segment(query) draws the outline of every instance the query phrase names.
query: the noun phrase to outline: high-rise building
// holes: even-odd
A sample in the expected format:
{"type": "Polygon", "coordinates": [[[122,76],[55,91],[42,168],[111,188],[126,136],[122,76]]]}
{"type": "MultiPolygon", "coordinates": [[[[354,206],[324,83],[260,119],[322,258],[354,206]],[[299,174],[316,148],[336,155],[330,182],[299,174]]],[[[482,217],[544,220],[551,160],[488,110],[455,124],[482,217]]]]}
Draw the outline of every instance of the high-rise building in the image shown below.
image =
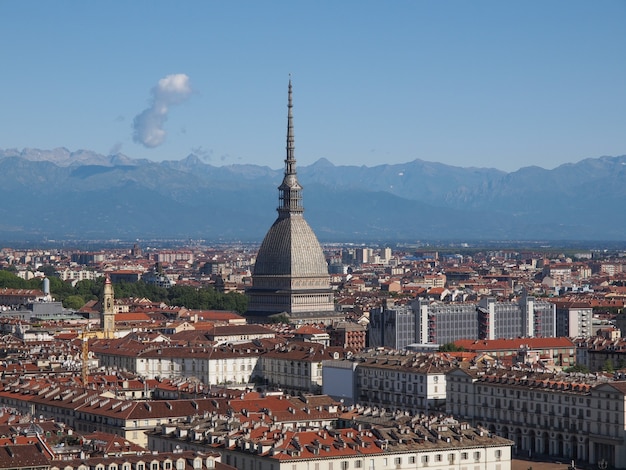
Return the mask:
{"type": "Polygon", "coordinates": [[[341,314],[335,311],[328,267],[323,251],[317,238],[303,216],[302,187],[297,180],[294,138],[292,103],[292,87],[290,79],[288,91],[288,117],[285,168],[282,184],[278,187],[279,195],[278,217],[267,233],[260,247],[252,275],[252,286],[246,291],[249,298],[247,317],[266,318],[273,315],[284,314],[296,323],[313,322],[323,322],[328,323],[341,317],[341,314]]]}
{"type": "Polygon", "coordinates": [[[525,337],[554,337],[556,333],[556,310],[554,304],[523,294],[518,301],[498,301],[494,298],[483,298],[478,303],[470,302],[432,302],[426,299],[417,299],[409,305],[386,308],[375,308],[370,311],[369,336],[369,346],[376,347],[382,346],[401,349],[413,343],[424,344],[444,344],[463,339],[495,339],[525,337]]]}

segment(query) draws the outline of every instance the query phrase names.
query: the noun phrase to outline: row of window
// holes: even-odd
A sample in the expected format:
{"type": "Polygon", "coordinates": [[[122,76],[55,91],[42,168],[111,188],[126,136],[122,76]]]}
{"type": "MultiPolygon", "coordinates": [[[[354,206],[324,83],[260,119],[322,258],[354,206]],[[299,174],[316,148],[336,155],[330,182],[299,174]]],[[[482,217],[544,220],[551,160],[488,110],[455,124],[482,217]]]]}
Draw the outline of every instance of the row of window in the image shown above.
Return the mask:
{"type": "MultiPolygon", "coordinates": [[[[157,461],[153,461],[149,463],[139,462],[133,464],[126,462],[120,465],[114,462],[107,465],[102,464],[102,463],[90,468],[89,466],[83,464],[78,466],[75,470],[173,470],[174,466],[172,460],[166,460],[161,462],[157,461]]],[[[202,458],[194,458],[193,465],[194,469],[201,469],[204,463],[207,468],[215,468],[215,462],[213,458],[207,458],[205,462],[203,462],[202,458]]],[[[186,467],[186,463],[185,459],[178,459],[175,463],[176,470],[184,470],[186,467]]],[[[51,467],[55,470],[74,470],[73,466],[67,466],[63,468],[51,467]]]]}
{"type": "MultiPolygon", "coordinates": [[[[343,460],[336,468],[333,461],[324,464],[324,469],[319,462],[312,462],[313,470],[319,470],[339,468],[341,470],[349,470],[351,461],[343,460]]],[[[249,462],[249,466],[246,466],[246,459],[243,458],[238,461],[237,456],[226,455],[226,464],[237,466],[239,463],[241,470],[255,470],[252,461],[249,462]]],[[[391,458],[386,457],[382,459],[382,464],[383,468],[387,468],[391,462],[396,466],[402,466],[404,458],[400,456],[391,458]]],[[[364,460],[353,460],[353,468],[358,469],[363,468],[364,460]]],[[[421,465],[428,466],[431,456],[424,454],[421,458],[421,465]]],[[[413,455],[406,457],[406,461],[409,465],[417,463],[417,457],[413,455]]],[[[456,458],[456,454],[450,453],[447,457],[448,464],[453,464],[456,458]]],[[[479,461],[482,455],[480,451],[475,451],[472,455],[474,461],[479,461]]],[[[443,462],[443,454],[434,454],[434,462],[443,462]]],[[[462,460],[470,460],[469,452],[462,452],[460,456],[462,460]]],[[[498,461],[502,456],[502,450],[495,450],[495,457],[498,461]]],[[[376,468],[374,459],[369,459],[369,469],[376,468]]],[[[258,462],[258,469],[263,470],[262,462],[258,462]]],[[[292,470],[297,470],[298,464],[292,464],[292,470]]],[[[273,469],[273,465],[269,468],[273,469]]]]}

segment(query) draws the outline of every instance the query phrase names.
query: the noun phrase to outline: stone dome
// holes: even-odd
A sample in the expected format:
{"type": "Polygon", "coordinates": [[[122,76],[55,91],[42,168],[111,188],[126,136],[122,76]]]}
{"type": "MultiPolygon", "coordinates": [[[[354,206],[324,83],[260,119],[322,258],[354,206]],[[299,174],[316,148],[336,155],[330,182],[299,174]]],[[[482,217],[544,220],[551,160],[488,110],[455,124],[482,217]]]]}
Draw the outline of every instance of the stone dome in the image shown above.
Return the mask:
{"type": "Polygon", "coordinates": [[[318,240],[313,231],[301,214],[291,214],[291,216],[277,219],[268,231],[260,247],[254,268],[254,276],[280,276],[287,275],[293,277],[311,277],[328,276],[328,268],[324,254],[318,240]]]}

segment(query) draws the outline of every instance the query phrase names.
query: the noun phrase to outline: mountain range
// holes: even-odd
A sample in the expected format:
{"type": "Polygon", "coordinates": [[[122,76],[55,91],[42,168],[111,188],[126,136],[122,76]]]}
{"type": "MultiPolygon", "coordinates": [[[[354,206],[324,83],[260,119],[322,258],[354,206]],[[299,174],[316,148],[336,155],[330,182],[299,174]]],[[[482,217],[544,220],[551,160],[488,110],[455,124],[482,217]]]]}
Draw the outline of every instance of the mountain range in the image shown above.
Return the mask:
{"type": "MultiPolygon", "coordinates": [[[[626,233],[626,156],[590,158],[549,170],[533,166],[509,173],[489,168],[465,168],[418,160],[405,163],[373,166],[336,166],[324,158],[298,169],[298,177],[303,187],[305,217],[321,241],[365,242],[447,240],[605,240],[624,241],[626,233]]],[[[276,217],[279,186],[284,170],[254,165],[212,166],[193,154],[182,160],[157,162],[133,158],[120,154],[106,156],[87,150],[69,151],[63,147],[51,150],[27,149],[0,149],[0,240],[68,239],[83,240],[108,239],[163,239],[188,238],[218,241],[260,241],[276,217]]]]}

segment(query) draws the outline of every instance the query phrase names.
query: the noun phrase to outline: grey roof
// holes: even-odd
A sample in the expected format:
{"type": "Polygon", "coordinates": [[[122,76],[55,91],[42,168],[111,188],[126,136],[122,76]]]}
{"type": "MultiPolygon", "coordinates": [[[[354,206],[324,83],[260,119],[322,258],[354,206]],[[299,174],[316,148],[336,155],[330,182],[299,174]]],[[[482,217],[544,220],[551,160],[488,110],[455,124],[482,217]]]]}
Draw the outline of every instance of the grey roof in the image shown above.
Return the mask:
{"type": "Polygon", "coordinates": [[[314,233],[304,218],[300,215],[293,215],[287,218],[278,218],[268,231],[259,250],[254,270],[254,276],[289,275],[293,277],[328,276],[328,266],[322,249],[314,233]]]}

